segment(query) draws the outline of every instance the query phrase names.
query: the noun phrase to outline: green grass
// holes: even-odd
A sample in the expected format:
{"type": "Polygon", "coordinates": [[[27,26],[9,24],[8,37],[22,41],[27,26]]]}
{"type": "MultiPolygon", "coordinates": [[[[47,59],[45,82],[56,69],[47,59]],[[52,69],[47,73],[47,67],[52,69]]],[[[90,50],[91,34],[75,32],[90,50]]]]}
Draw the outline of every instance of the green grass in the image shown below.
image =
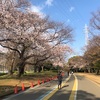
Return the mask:
{"type": "MultiPolygon", "coordinates": [[[[47,76],[52,76],[57,75],[57,72],[55,71],[48,71],[38,72],[34,73],[33,71],[28,72],[28,71],[23,75],[20,77],[23,78],[26,76],[40,77],[47,76]]],[[[0,74],[0,79],[7,79],[16,78],[16,74],[12,75],[4,74],[0,74]]]]}
{"type": "Polygon", "coordinates": [[[57,72],[49,71],[46,71],[42,72],[39,73],[37,71],[36,73],[30,72],[26,73],[22,76],[23,78],[27,76],[28,78],[28,76],[35,77],[50,77],[58,75],[57,74],[57,72]]]}

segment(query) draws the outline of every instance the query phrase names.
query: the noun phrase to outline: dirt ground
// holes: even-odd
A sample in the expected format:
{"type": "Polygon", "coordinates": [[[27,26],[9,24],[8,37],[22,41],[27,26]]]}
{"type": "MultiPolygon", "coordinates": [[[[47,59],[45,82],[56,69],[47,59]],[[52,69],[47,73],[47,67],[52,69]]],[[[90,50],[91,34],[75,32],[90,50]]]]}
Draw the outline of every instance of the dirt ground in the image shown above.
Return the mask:
{"type": "Polygon", "coordinates": [[[90,73],[77,73],[91,80],[100,86],[100,75],[98,75],[90,73]]]}

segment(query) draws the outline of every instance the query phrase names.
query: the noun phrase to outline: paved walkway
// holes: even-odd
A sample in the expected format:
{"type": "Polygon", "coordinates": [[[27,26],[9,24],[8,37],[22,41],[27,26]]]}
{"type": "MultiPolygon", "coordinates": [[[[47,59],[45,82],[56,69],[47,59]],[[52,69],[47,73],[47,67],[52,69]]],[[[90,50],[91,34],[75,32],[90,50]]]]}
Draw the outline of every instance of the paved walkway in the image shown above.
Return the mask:
{"type": "Polygon", "coordinates": [[[98,75],[90,73],[76,73],[83,76],[89,79],[94,82],[100,86],[100,75],[98,75]]]}

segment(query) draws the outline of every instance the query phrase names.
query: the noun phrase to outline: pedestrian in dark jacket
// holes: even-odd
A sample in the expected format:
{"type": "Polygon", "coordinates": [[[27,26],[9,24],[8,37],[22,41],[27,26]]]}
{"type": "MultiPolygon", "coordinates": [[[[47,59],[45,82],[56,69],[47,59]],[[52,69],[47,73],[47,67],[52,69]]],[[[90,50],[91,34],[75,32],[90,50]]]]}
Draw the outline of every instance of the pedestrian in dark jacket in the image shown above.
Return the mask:
{"type": "Polygon", "coordinates": [[[61,88],[62,82],[62,77],[63,79],[61,72],[60,73],[59,72],[57,76],[58,80],[58,89],[61,88]]]}

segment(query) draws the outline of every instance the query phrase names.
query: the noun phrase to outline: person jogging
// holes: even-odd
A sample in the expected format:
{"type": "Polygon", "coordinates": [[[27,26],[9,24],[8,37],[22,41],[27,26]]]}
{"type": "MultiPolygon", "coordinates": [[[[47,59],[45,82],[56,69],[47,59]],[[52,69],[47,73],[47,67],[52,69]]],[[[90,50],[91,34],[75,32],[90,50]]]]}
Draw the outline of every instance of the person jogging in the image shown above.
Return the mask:
{"type": "Polygon", "coordinates": [[[62,82],[62,77],[63,79],[61,72],[59,72],[57,76],[58,80],[58,89],[61,88],[62,82]]]}

